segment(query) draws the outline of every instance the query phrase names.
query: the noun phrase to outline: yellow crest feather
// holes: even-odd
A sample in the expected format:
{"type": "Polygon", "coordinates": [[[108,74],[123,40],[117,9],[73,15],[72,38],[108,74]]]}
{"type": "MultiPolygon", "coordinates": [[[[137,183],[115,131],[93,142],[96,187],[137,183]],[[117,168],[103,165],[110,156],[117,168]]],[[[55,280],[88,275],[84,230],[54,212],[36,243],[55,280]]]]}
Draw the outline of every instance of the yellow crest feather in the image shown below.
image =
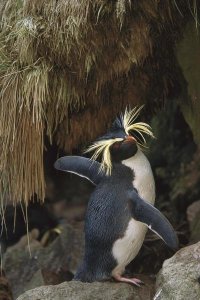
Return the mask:
{"type": "Polygon", "coordinates": [[[89,152],[94,151],[94,153],[91,158],[92,160],[96,160],[101,154],[102,156],[101,169],[105,171],[107,175],[111,175],[112,165],[110,151],[109,149],[111,145],[112,145],[116,142],[124,140],[121,138],[115,138],[117,139],[113,139],[98,141],[96,142],[90,146],[88,148],[85,152],[85,153],[89,152]]]}
{"type": "Polygon", "coordinates": [[[139,135],[136,137],[137,143],[140,148],[145,148],[146,140],[144,136],[144,133],[152,138],[155,138],[152,132],[151,126],[146,123],[142,122],[140,122],[134,123],[134,122],[137,118],[138,117],[140,112],[144,106],[143,104],[141,107],[136,107],[130,111],[126,108],[124,115],[122,116],[121,117],[124,128],[125,131],[127,135],[131,133],[135,134],[134,133],[134,131],[139,135]]]}

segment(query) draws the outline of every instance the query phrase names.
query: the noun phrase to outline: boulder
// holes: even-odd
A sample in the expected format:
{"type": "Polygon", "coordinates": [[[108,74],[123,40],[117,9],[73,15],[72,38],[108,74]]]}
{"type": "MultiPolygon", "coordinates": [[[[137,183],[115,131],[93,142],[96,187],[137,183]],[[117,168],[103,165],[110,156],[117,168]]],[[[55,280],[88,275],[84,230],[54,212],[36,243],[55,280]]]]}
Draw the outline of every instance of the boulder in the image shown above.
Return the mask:
{"type": "Polygon", "coordinates": [[[152,281],[140,288],[124,283],[106,282],[83,283],[81,282],[71,281],[67,282],[54,286],[45,286],[41,287],[28,291],[16,299],[19,300],[90,300],[92,299],[99,300],[151,300],[153,295],[152,281]]]}
{"type": "Polygon", "coordinates": [[[79,263],[82,257],[84,248],[84,239],[83,228],[77,229],[69,225],[63,225],[61,229],[61,234],[52,242],[47,247],[43,247],[42,244],[35,240],[30,242],[31,254],[28,250],[28,246],[21,242],[14,246],[9,248],[4,255],[3,262],[6,275],[11,284],[14,297],[17,297],[24,292],[30,289],[47,284],[57,284],[72,279],[72,275],[76,270],[79,263]]]}
{"type": "Polygon", "coordinates": [[[190,231],[191,235],[190,236],[190,242],[193,243],[198,242],[200,239],[200,200],[196,201],[189,206],[187,210],[187,219],[189,223],[190,231]]]}
{"type": "Polygon", "coordinates": [[[156,294],[153,300],[174,300],[172,299],[180,300],[184,300],[189,299],[193,300],[200,299],[200,242],[186,247],[180,250],[171,258],[165,261],[162,268],[157,277],[156,286],[156,294]]]}

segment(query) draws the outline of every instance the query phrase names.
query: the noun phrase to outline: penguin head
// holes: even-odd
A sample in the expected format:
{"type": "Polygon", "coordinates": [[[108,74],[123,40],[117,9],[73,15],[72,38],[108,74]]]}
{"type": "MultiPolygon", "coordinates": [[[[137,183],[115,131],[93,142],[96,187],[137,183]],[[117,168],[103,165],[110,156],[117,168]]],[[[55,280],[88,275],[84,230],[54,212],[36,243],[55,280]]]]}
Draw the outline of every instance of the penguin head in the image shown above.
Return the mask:
{"type": "Polygon", "coordinates": [[[108,143],[108,148],[112,162],[119,162],[123,160],[127,159],[135,155],[136,154],[138,150],[138,146],[136,138],[132,135],[125,131],[125,129],[123,123],[123,119],[120,117],[115,120],[112,125],[108,132],[104,135],[98,138],[95,142],[95,143],[107,145],[108,143]]]}
{"type": "Polygon", "coordinates": [[[85,152],[93,151],[92,159],[96,160],[101,155],[101,168],[109,175],[111,174],[112,166],[112,162],[119,162],[134,156],[139,150],[143,150],[145,148],[146,140],[144,134],[154,137],[150,127],[147,123],[141,122],[134,123],[140,112],[143,106],[137,107],[131,110],[126,109],[124,114],[122,114],[115,120],[110,128],[107,133],[97,139],[85,152]]]}

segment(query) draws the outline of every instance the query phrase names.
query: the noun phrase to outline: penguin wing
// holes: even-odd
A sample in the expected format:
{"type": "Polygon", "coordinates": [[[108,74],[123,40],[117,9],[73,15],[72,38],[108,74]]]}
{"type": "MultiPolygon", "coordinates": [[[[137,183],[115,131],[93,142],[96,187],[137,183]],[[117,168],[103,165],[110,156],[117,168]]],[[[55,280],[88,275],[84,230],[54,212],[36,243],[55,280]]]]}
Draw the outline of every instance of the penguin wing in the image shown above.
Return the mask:
{"type": "Polygon", "coordinates": [[[66,156],[60,158],[55,162],[54,167],[58,170],[73,173],[80,176],[85,178],[92,182],[94,185],[98,185],[102,179],[106,176],[104,172],[100,169],[100,165],[97,161],[91,160],[87,158],[79,156],[66,156]]]}
{"type": "Polygon", "coordinates": [[[157,209],[153,206],[145,201],[138,195],[136,191],[135,192],[134,190],[129,193],[128,198],[131,204],[131,209],[134,220],[135,219],[147,225],[149,229],[156,233],[169,247],[175,250],[178,249],[178,239],[176,234],[172,226],[165,216],[157,209]]]}

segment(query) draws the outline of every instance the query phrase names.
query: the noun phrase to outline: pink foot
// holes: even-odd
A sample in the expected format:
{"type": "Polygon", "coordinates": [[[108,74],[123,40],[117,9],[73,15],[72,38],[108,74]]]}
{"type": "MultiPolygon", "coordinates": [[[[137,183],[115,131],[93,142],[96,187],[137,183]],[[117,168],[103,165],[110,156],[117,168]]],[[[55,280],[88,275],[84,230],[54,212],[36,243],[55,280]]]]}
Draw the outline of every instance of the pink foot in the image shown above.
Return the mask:
{"type": "Polygon", "coordinates": [[[130,283],[135,285],[139,287],[142,285],[140,284],[144,284],[142,281],[136,278],[129,278],[121,277],[120,275],[117,275],[113,276],[116,281],[130,283]]]}

